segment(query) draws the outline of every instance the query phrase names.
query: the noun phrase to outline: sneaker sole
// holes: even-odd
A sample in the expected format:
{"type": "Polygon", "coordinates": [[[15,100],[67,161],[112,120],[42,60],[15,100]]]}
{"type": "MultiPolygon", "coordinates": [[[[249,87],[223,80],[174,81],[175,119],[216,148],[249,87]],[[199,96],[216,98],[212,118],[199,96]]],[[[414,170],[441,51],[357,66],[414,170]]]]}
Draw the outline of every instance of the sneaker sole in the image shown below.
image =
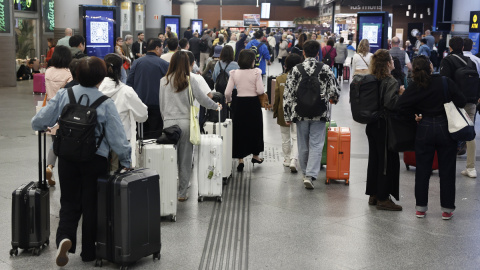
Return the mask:
{"type": "Polygon", "coordinates": [[[292,166],[290,166],[290,169],[292,173],[297,173],[298,172],[296,167],[292,166]]]}
{"type": "Polygon", "coordinates": [[[72,246],[72,242],[70,240],[66,239],[62,240],[59,246],[59,248],[57,252],[56,264],[61,267],[65,266],[68,262],[69,261],[68,256],[68,249],[69,251],[72,246]]]}
{"type": "Polygon", "coordinates": [[[425,218],[425,215],[416,215],[417,218],[425,218]]]}
{"type": "Polygon", "coordinates": [[[306,189],[314,189],[314,188],[313,184],[307,181],[304,181],[304,185],[306,189]]]}
{"type": "Polygon", "coordinates": [[[448,220],[452,219],[453,215],[449,217],[446,217],[442,216],[443,221],[444,220],[448,220]]]}

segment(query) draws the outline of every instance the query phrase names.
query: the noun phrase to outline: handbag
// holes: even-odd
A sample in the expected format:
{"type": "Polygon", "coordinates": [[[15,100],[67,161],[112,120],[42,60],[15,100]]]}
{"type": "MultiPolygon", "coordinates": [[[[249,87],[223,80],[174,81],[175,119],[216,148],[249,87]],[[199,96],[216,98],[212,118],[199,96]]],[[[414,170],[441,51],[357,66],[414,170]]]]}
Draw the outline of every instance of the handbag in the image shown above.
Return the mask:
{"type": "Polygon", "coordinates": [[[388,135],[387,139],[388,145],[388,149],[392,151],[397,152],[415,151],[415,141],[416,135],[417,123],[414,118],[394,113],[390,113],[387,118],[387,129],[388,135]]]}
{"type": "Polygon", "coordinates": [[[470,141],[474,139],[476,135],[474,125],[472,121],[466,112],[463,108],[458,108],[452,101],[448,102],[451,99],[447,93],[448,87],[446,77],[442,77],[443,83],[443,91],[445,99],[444,107],[445,109],[448,122],[448,129],[451,136],[453,140],[460,141],[470,141]]]}
{"type": "Polygon", "coordinates": [[[199,121],[197,117],[199,110],[199,108],[195,107],[194,104],[193,96],[190,82],[190,78],[188,76],[189,83],[188,88],[189,86],[189,93],[190,113],[190,142],[194,145],[199,145],[200,143],[200,137],[201,139],[199,121]]]}
{"type": "Polygon", "coordinates": [[[130,68],[130,62],[128,61],[124,61],[123,66],[124,69],[127,70],[130,68]]]}

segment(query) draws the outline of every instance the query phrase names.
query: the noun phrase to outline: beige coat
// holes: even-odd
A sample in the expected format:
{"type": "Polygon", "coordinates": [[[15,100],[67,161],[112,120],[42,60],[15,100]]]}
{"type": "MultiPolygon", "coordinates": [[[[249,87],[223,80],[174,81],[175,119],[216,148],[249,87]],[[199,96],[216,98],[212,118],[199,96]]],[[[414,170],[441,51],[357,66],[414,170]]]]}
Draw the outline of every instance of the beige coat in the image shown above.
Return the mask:
{"type": "Polygon", "coordinates": [[[277,119],[277,123],[278,125],[286,127],[286,123],[284,119],[283,100],[283,96],[285,85],[287,78],[288,73],[284,73],[276,78],[275,91],[275,100],[273,106],[273,113],[274,113],[273,117],[277,119]]]}
{"type": "Polygon", "coordinates": [[[60,89],[64,87],[67,83],[73,80],[73,78],[69,69],[67,68],[60,68],[50,67],[46,70],[45,75],[45,84],[47,97],[47,101],[48,101],[54,97],[59,90],[60,89]]]}

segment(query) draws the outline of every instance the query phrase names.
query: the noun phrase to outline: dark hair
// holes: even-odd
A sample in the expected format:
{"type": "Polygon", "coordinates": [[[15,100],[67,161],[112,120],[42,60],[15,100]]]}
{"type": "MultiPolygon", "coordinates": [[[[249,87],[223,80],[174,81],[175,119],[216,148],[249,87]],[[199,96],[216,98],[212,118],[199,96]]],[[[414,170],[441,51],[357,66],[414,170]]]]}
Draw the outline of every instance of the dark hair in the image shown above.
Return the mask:
{"type": "Polygon", "coordinates": [[[232,46],[224,46],[220,54],[220,55],[219,59],[224,62],[229,63],[233,61],[234,59],[234,52],[232,46]]]}
{"type": "Polygon", "coordinates": [[[394,65],[395,69],[393,70],[392,70],[391,74],[394,78],[403,83],[405,78],[405,74],[404,74],[402,66],[401,68],[401,64],[400,60],[396,57],[392,57],[393,61],[394,61],[394,65]]]}
{"type": "Polygon", "coordinates": [[[307,38],[306,34],[302,33],[299,37],[298,40],[297,47],[301,49],[303,49],[304,44],[307,39],[307,38]]]}
{"type": "Polygon", "coordinates": [[[76,80],[76,70],[80,61],[80,59],[73,58],[68,67],[71,73],[74,80],[76,80]]]}
{"type": "Polygon", "coordinates": [[[340,37],[339,41],[340,43],[344,43],[344,37],[340,37]]]}
{"type": "Polygon", "coordinates": [[[179,45],[181,49],[185,49],[188,43],[188,39],[184,38],[183,38],[178,41],[178,45],[179,45]]]}
{"type": "Polygon", "coordinates": [[[243,49],[245,50],[241,50],[239,55],[238,62],[240,69],[252,69],[252,64],[254,63],[255,59],[255,54],[252,50],[248,49],[243,49]]]}
{"type": "Polygon", "coordinates": [[[189,76],[190,72],[189,57],[187,53],[183,51],[178,51],[173,54],[171,59],[169,67],[166,76],[165,74],[166,80],[166,85],[170,84],[170,80],[173,76],[173,80],[172,84],[175,89],[176,87],[176,92],[182,91],[188,87],[188,83],[187,76],[189,76]]]}
{"type": "Polygon", "coordinates": [[[419,41],[422,43],[427,44],[427,39],[425,38],[423,38],[419,41]]]}
{"type": "Polygon", "coordinates": [[[115,85],[118,86],[121,78],[121,70],[123,62],[122,58],[119,55],[115,53],[109,53],[111,54],[107,54],[104,58],[105,63],[107,67],[107,77],[111,78],[115,81],[115,85]]]}
{"type": "Polygon", "coordinates": [[[139,32],[137,35],[137,37],[143,34],[143,32],[139,32]]]}
{"type": "Polygon", "coordinates": [[[264,35],[264,33],[263,32],[259,30],[260,31],[256,31],[254,34],[255,39],[259,39],[263,37],[264,35]]]}
{"type": "Polygon", "coordinates": [[[161,35],[166,35],[162,32],[160,32],[157,36],[157,37],[161,35]]]}
{"type": "Polygon", "coordinates": [[[300,63],[302,63],[302,57],[299,55],[294,53],[289,55],[288,55],[285,60],[285,72],[288,73],[290,72],[293,67],[300,63]]]}
{"type": "Polygon", "coordinates": [[[216,44],[223,44],[224,42],[224,37],[222,36],[219,37],[219,42],[216,44]]]}
{"type": "Polygon", "coordinates": [[[147,45],[147,51],[152,51],[156,49],[156,47],[162,48],[162,41],[158,38],[152,38],[148,40],[147,45]]]}
{"type": "Polygon", "coordinates": [[[327,41],[327,46],[332,46],[333,47],[335,43],[335,40],[333,38],[329,38],[327,41]]]}
{"type": "Polygon", "coordinates": [[[316,57],[320,50],[320,43],[315,40],[307,40],[303,45],[303,52],[304,52],[306,57],[316,57]]]}
{"type": "Polygon", "coordinates": [[[387,77],[388,77],[392,76],[389,70],[388,65],[392,59],[388,51],[384,49],[380,49],[375,52],[371,59],[370,65],[370,73],[375,76],[378,80],[381,80],[387,77]]]}
{"type": "Polygon", "coordinates": [[[48,37],[47,42],[50,42],[51,46],[51,47],[55,47],[57,43],[57,40],[53,38],[49,38],[48,37]]]}
{"type": "Polygon", "coordinates": [[[121,37],[117,37],[116,40],[117,44],[119,41],[123,41],[123,38],[121,37]]]}
{"type": "Polygon", "coordinates": [[[85,44],[85,39],[80,35],[73,35],[75,36],[71,36],[69,40],[69,46],[72,47],[77,47],[81,44],[85,44]]]}
{"type": "Polygon", "coordinates": [[[186,51],[187,54],[189,58],[189,62],[190,66],[193,65],[194,61],[195,63],[195,58],[194,54],[190,51],[186,51]]]}
{"type": "Polygon", "coordinates": [[[169,38],[169,40],[167,42],[167,46],[170,51],[174,51],[178,49],[179,42],[177,38],[169,38]]]}
{"type": "Polygon", "coordinates": [[[105,62],[97,57],[92,56],[90,57],[85,57],[81,59],[77,67],[76,72],[77,82],[78,80],[79,84],[85,87],[93,87],[102,82],[104,78],[105,78],[107,74],[107,70],[105,62]]]}
{"type": "Polygon", "coordinates": [[[55,49],[49,62],[49,65],[58,68],[68,68],[70,63],[72,59],[72,55],[70,50],[68,47],[60,45],[60,46],[55,47],[55,49]]]}
{"type": "Polygon", "coordinates": [[[473,47],[473,41],[469,38],[465,38],[464,40],[464,44],[463,51],[471,51],[473,47]]]}
{"type": "Polygon", "coordinates": [[[457,36],[453,36],[449,41],[449,47],[451,47],[453,51],[462,51],[464,46],[464,42],[462,38],[457,36]]]}
{"type": "Polygon", "coordinates": [[[431,63],[428,57],[424,55],[420,55],[416,57],[415,56],[412,67],[413,81],[421,87],[423,88],[427,88],[430,84],[431,80],[431,69],[430,65],[431,63]]]}
{"type": "Polygon", "coordinates": [[[33,65],[35,63],[35,59],[33,58],[28,61],[28,65],[33,65]]]}

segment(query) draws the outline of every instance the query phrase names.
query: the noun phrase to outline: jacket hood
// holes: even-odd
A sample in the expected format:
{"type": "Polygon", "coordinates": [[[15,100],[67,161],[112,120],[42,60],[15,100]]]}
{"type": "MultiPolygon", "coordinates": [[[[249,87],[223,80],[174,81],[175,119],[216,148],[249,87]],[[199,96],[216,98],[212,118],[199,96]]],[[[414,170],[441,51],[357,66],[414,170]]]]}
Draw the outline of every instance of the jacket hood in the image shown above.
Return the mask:
{"type": "Polygon", "coordinates": [[[122,86],[122,82],[119,82],[118,87],[115,82],[112,78],[106,77],[105,78],[99,87],[99,91],[100,91],[105,95],[109,97],[111,97],[113,96],[121,90],[122,86]]]}

